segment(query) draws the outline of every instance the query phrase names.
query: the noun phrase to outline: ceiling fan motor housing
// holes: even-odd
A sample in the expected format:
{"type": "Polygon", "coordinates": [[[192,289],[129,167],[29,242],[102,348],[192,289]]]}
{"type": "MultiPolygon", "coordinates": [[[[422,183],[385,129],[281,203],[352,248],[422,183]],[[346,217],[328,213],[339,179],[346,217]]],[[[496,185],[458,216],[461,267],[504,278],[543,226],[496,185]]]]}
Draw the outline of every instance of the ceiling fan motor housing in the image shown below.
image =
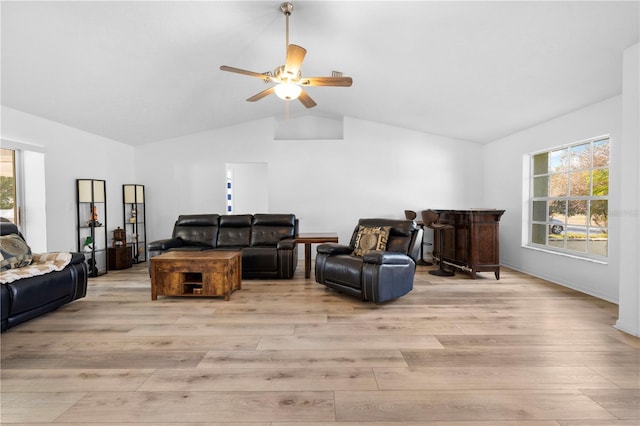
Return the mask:
{"type": "Polygon", "coordinates": [[[290,81],[291,82],[298,82],[301,77],[301,73],[300,69],[295,75],[290,70],[286,70],[284,65],[277,67],[274,71],[274,77],[282,82],[290,81]]]}

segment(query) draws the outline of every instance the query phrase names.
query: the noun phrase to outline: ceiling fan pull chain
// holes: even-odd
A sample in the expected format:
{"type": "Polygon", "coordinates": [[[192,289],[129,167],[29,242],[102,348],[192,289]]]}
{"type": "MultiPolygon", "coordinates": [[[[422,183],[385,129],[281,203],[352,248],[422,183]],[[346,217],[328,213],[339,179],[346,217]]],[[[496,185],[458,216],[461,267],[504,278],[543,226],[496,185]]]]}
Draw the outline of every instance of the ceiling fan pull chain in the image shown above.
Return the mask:
{"type": "Polygon", "coordinates": [[[285,120],[288,124],[289,118],[289,105],[290,101],[288,100],[286,100],[285,103],[285,120]]]}

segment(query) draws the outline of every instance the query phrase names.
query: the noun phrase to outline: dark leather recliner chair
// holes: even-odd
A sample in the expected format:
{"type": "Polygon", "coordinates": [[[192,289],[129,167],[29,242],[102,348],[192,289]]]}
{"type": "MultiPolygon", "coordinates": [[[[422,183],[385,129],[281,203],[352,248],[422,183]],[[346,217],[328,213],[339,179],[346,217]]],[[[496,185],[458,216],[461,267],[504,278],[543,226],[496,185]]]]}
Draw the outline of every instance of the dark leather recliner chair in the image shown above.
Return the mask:
{"type": "Polygon", "coordinates": [[[423,231],[410,220],[380,219],[360,219],[354,230],[349,246],[333,243],[327,243],[318,245],[315,268],[315,276],[317,282],[338,291],[359,297],[364,301],[383,302],[401,297],[412,290],[416,265],[419,255],[423,231]],[[390,227],[385,251],[368,251],[359,256],[354,254],[360,225],[370,227],[390,227]]]}

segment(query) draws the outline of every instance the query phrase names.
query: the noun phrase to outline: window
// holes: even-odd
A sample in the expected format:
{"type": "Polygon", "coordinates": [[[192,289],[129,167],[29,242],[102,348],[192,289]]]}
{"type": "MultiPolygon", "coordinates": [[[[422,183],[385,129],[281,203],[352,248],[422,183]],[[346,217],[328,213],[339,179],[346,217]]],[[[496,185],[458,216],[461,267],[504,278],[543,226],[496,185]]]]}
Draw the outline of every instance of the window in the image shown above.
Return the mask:
{"type": "Polygon", "coordinates": [[[608,206],[609,184],[609,137],[600,137],[556,148],[552,150],[531,155],[530,174],[530,214],[529,245],[599,260],[608,256],[608,206]]]}
{"type": "Polygon", "coordinates": [[[8,220],[17,224],[28,242],[33,252],[47,252],[46,208],[45,155],[41,147],[5,139],[0,139],[0,150],[0,217],[4,220],[8,220]]]}
{"type": "Polygon", "coordinates": [[[0,148],[0,216],[5,219],[20,225],[20,218],[18,210],[18,204],[16,188],[17,181],[16,176],[16,151],[10,149],[0,148]]]}

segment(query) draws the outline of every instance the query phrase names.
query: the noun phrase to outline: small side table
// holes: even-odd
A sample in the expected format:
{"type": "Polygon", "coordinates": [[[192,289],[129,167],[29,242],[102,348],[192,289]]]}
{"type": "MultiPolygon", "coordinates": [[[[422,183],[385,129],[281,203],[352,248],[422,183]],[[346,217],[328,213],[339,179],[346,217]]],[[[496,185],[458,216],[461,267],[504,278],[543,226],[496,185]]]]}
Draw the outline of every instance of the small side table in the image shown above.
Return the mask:
{"type": "Polygon", "coordinates": [[[310,278],[311,264],[311,245],[321,243],[338,243],[338,237],[337,233],[300,233],[296,238],[296,243],[305,243],[305,278],[310,278]]]}
{"type": "Polygon", "coordinates": [[[107,250],[107,266],[109,270],[117,270],[126,269],[132,267],[132,246],[125,246],[123,247],[109,247],[107,250]]]}

